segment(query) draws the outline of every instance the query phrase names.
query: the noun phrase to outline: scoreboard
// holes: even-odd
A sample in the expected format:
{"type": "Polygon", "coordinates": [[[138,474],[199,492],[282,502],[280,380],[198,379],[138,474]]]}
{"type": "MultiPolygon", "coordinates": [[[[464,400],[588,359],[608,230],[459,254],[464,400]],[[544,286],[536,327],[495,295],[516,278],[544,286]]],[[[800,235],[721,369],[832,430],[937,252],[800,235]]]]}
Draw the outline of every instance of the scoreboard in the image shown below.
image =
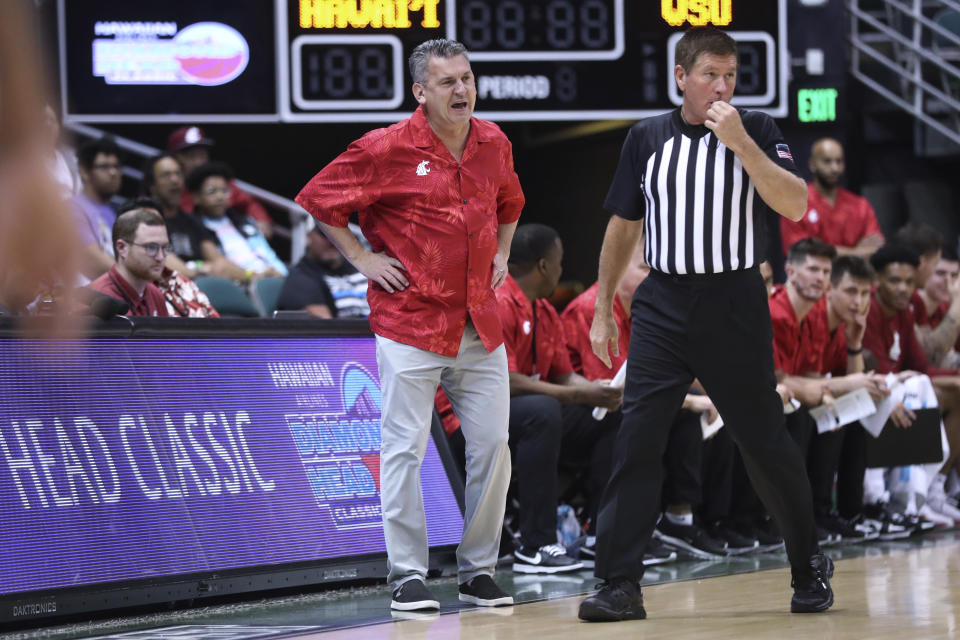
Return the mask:
{"type": "Polygon", "coordinates": [[[689,26],[710,24],[722,28],[738,41],[741,56],[735,103],[782,117],[787,116],[786,0],[281,0],[241,3],[218,0],[169,0],[163,3],[131,3],[125,0],[60,0],[62,75],[67,118],[83,121],[192,121],[385,122],[403,119],[416,107],[406,60],[416,45],[431,38],[452,38],[466,45],[477,82],[477,114],[493,120],[585,120],[644,117],[670,109],[682,101],[673,79],[675,43],[689,26]]]}

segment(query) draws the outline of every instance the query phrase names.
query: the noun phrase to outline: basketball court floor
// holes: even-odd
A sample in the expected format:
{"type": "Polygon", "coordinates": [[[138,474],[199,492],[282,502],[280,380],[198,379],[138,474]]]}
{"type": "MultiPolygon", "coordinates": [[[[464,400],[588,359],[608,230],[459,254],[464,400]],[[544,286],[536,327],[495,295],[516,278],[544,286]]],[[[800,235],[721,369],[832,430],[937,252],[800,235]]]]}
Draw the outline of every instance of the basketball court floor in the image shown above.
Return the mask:
{"type": "Polygon", "coordinates": [[[835,546],[825,551],[836,560],[835,605],[826,615],[790,615],[789,571],[784,553],[762,554],[715,561],[683,560],[649,569],[643,581],[648,620],[608,624],[583,624],[576,619],[578,603],[597,583],[589,571],[553,576],[519,575],[502,568],[496,579],[516,596],[516,607],[480,609],[458,603],[455,578],[432,579],[429,584],[442,603],[439,614],[390,614],[388,587],[382,585],[255,599],[214,606],[136,616],[110,618],[1,633],[0,640],[107,640],[218,640],[491,639],[533,640],[587,638],[594,640],[622,638],[715,639],[727,638],[910,639],[960,638],[960,530],[950,530],[898,542],[835,546]]]}

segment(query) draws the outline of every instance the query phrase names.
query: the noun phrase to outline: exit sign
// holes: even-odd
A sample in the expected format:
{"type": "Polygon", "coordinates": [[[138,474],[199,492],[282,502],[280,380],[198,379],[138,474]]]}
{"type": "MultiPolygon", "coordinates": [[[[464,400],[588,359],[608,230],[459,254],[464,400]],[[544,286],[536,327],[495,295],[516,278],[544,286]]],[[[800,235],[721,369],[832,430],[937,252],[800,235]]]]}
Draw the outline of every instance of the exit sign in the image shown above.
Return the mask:
{"type": "Polygon", "coordinates": [[[817,88],[815,89],[798,89],[797,94],[797,113],[799,122],[835,122],[837,117],[836,111],[838,92],[835,88],[817,88]]]}

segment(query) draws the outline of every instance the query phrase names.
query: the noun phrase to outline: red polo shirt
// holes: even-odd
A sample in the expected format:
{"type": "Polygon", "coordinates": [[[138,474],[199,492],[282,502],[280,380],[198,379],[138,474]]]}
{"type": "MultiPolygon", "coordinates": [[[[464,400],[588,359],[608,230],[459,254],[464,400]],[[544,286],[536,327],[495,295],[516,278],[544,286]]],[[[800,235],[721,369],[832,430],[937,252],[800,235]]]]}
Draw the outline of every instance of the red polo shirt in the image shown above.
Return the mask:
{"type": "Polygon", "coordinates": [[[534,307],[513,278],[508,275],[504,284],[496,293],[508,361],[508,370],[530,376],[539,374],[541,380],[550,381],[570,373],[573,369],[567,350],[567,342],[563,324],[555,308],[545,299],[539,299],[535,302],[536,314],[534,316],[534,307]]]}
{"type": "Polygon", "coordinates": [[[840,187],[834,205],[821,195],[813,183],[808,183],[808,201],[807,210],[803,218],[796,223],[781,216],[781,234],[784,253],[796,242],[807,237],[816,237],[834,246],[853,247],[863,238],[873,235],[882,235],[874,210],[866,199],[840,187]]]}
{"type": "Polygon", "coordinates": [[[787,375],[804,375],[810,372],[820,372],[822,356],[829,336],[824,314],[815,314],[812,309],[804,318],[802,322],[798,322],[795,311],[789,299],[786,287],[778,286],[769,300],[769,305],[773,330],[774,363],[776,369],[784,371],[787,375]]]}
{"type": "Polygon", "coordinates": [[[92,282],[89,287],[99,292],[120,300],[126,301],[130,306],[130,310],[124,315],[133,316],[168,316],[165,301],[163,295],[153,283],[147,283],[142,298],[137,292],[123,277],[117,269],[116,265],[113,265],[108,272],[102,275],[92,282]]]}
{"type": "Polygon", "coordinates": [[[499,225],[517,221],[525,201],[514,169],[511,143],[495,124],[473,118],[462,160],[458,163],[430,127],[420,107],[410,118],[386,128],[368,132],[317,174],[296,197],[296,201],[320,221],[344,228],[352,211],[358,211],[360,226],[375,252],[383,252],[403,262],[410,285],[403,291],[390,294],[371,280],[368,292],[370,326],[378,335],[446,356],[457,356],[468,314],[488,352],[503,342],[495,293],[490,285],[499,225]]]}
{"type": "Polygon", "coordinates": [[[567,305],[561,316],[565,330],[570,361],[574,370],[589,380],[612,379],[627,357],[631,327],[631,317],[618,296],[614,295],[613,312],[618,331],[619,356],[611,356],[612,366],[608,368],[593,352],[589,334],[594,315],[598,286],[596,282],[567,305]]]}

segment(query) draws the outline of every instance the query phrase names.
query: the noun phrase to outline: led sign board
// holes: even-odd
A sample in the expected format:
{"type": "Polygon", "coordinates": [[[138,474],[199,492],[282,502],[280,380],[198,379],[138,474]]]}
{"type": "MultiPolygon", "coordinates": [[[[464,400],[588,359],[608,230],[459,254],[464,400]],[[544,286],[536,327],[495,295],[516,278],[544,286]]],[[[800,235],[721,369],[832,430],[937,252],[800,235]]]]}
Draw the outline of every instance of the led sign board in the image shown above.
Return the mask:
{"type": "Polygon", "coordinates": [[[786,0],[476,0],[278,0],[253,3],[177,0],[160,3],[131,3],[124,0],[61,0],[61,32],[67,115],[75,120],[204,121],[282,120],[292,122],[391,122],[405,117],[416,108],[406,61],[416,44],[438,37],[458,39],[468,47],[478,89],[477,115],[494,120],[583,120],[644,117],[668,110],[681,100],[673,81],[674,46],[683,31],[693,25],[711,24],[722,27],[739,42],[740,72],[734,103],[782,117],[787,116],[786,0]],[[199,40],[193,34],[214,23],[215,37],[199,40]],[[111,34],[97,33],[105,25],[115,25],[111,34]]]}

